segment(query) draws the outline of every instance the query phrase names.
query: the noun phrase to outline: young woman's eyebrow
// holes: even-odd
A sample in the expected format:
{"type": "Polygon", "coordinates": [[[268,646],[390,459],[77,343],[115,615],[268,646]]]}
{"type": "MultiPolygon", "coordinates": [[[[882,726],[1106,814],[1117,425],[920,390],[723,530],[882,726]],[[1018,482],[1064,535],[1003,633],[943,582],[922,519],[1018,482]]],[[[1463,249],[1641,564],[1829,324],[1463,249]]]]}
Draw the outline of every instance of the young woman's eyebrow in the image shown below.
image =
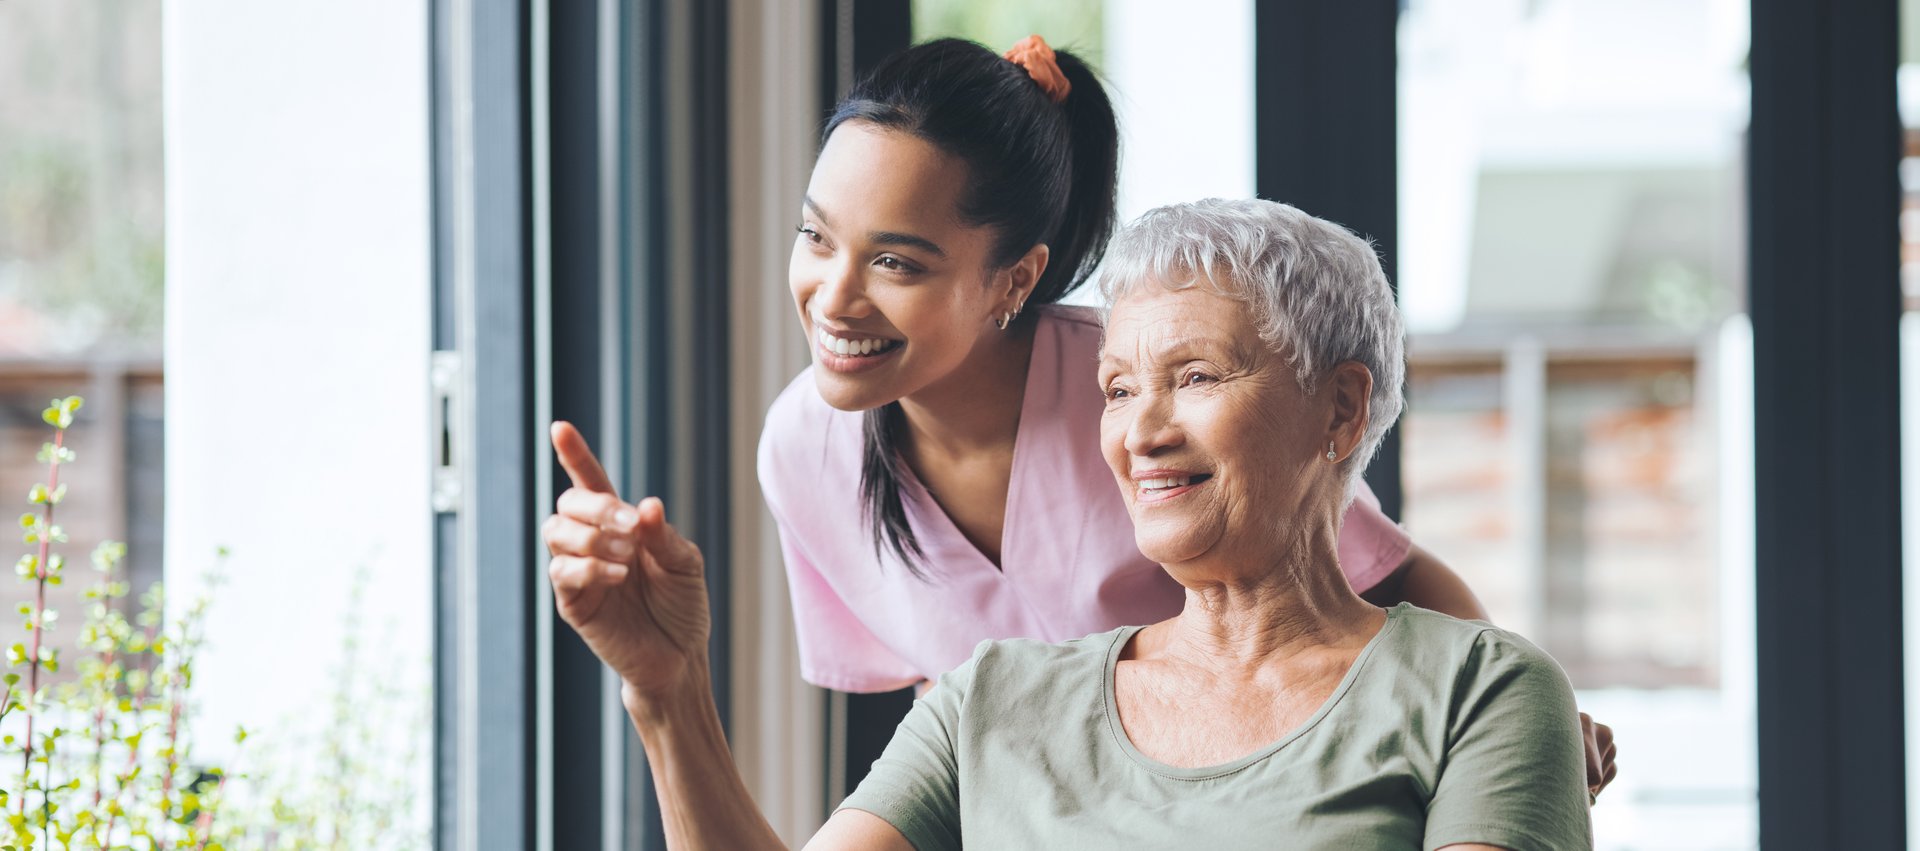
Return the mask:
{"type": "MultiPolygon", "coordinates": [[[[874,244],[918,248],[945,259],[948,255],[940,246],[931,240],[914,234],[890,231],[877,231],[869,234],[869,240],[874,244]]],[[[803,203],[825,226],[832,227],[832,221],[817,202],[809,196],[803,196],[803,203]]]]}
{"type": "Polygon", "coordinates": [[[945,259],[947,255],[937,244],[926,238],[911,234],[887,231],[877,231],[869,235],[870,240],[877,244],[918,248],[945,259]]]}
{"type": "Polygon", "coordinates": [[[817,202],[808,195],[803,195],[803,206],[812,212],[816,218],[820,219],[821,223],[831,227],[832,225],[830,217],[824,211],[817,202]]]}

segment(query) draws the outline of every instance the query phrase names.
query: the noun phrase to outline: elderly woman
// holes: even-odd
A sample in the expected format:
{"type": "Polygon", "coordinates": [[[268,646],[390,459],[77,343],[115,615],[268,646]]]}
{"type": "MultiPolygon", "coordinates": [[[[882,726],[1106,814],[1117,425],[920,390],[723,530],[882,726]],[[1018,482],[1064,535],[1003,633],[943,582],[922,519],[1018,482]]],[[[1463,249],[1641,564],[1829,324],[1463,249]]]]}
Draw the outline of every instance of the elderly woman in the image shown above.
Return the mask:
{"type": "MultiPolygon", "coordinates": [[[[808,847],[860,849],[1143,847],[1564,849],[1591,845],[1581,742],[1570,687],[1552,660],[1522,639],[1496,628],[1402,605],[1384,611],[1355,596],[1336,561],[1338,526],[1362,469],[1401,409],[1402,333],[1392,296],[1371,247],[1342,228],[1268,201],[1208,201],[1153,210],[1117,237],[1101,282],[1111,306],[1098,383],[1106,401],[1100,443],[1132,515],[1137,545],[1185,588],[1185,608],[1173,619],[1054,645],[1022,640],[986,642],[918,702],[871,773],[808,847]]],[[[561,613],[624,679],[624,700],[649,754],[672,846],[757,849],[779,845],[733,771],[707,681],[705,592],[699,551],[665,524],[659,500],[620,503],[595,465],[572,461],[575,484],[546,532],[558,554],[550,572],[561,613]]]]}

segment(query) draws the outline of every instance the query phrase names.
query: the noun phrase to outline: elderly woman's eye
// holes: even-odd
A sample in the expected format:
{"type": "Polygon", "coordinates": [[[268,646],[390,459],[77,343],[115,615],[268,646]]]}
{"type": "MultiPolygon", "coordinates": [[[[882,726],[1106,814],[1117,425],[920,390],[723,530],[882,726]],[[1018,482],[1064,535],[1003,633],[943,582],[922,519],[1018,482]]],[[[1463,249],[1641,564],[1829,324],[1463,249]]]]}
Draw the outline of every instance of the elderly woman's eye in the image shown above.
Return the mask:
{"type": "Polygon", "coordinates": [[[1124,388],[1110,386],[1104,390],[1105,397],[1109,400],[1115,400],[1124,398],[1130,395],[1124,388]]]}
{"type": "Polygon", "coordinates": [[[1211,382],[1215,380],[1213,376],[1199,372],[1193,372],[1188,374],[1183,382],[1183,386],[1191,386],[1197,384],[1211,382]]]}

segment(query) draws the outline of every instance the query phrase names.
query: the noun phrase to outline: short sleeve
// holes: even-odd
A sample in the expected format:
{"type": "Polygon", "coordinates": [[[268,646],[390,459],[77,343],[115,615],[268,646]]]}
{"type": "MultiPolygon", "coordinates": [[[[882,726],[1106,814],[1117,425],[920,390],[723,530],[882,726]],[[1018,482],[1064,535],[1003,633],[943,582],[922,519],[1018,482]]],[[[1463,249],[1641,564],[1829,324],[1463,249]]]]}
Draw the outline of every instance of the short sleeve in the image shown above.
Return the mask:
{"type": "Polygon", "coordinates": [[[1447,733],[1449,743],[1428,810],[1424,847],[1431,850],[1458,843],[1483,843],[1511,849],[1590,849],[1593,843],[1583,747],[1572,689],[1556,663],[1542,651],[1510,633],[1491,629],[1481,632],[1458,680],[1447,733]]]}
{"type": "Polygon", "coordinates": [[[857,436],[838,428],[814,388],[809,371],[802,371],[769,407],[755,459],[762,495],[777,527],[794,618],[802,677],[811,684],[842,691],[879,692],[900,689],[919,681],[923,676],[865,625],[829,578],[834,569],[859,569],[856,565],[820,562],[814,555],[841,552],[846,520],[815,495],[833,448],[857,436]]]}
{"type": "Polygon", "coordinates": [[[891,650],[860,621],[804,552],[793,530],[781,517],[771,498],[768,502],[778,528],[794,615],[802,676],[808,683],[829,689],[862,693],[894,691],[923,680],[923,676],[891,650]]]}
{"type": "Polygon", "coordinates": [[[1365,593],[1393,573],[1406,559],[1413,543],[1406,531],[1383,513],[1377,496],[1361,481],[1355,497],[1349,506],[1343,520],[1337,544],[1340,564],[1355,593],[1365,593]]]}
{"type": "Polygon", "coordinates": [[[940,677],[938,683],[924,696],[917,700],[864,780],[839,808],[866,811],[890,823],[908,839],[917,851],[958,851],[962,846],[958,770],[959,736],[962,710],[979,656],[977,650],[974,658],[940,677]]]}

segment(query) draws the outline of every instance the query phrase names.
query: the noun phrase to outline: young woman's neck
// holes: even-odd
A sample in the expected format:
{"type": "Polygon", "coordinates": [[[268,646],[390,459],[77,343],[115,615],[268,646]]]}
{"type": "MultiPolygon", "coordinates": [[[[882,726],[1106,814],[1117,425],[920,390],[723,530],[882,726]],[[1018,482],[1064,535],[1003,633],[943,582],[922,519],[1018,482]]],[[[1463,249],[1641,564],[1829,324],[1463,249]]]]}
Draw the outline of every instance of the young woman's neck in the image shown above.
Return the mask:
{"type": "Polygon", "coordinates": [[[931,452],[956,455],[1010,446],[1017,432],[1037,322],[1028,321],[980,342],[954,372],[900,402],[905,416],[909,445],[914,453],[931,452]]]}

